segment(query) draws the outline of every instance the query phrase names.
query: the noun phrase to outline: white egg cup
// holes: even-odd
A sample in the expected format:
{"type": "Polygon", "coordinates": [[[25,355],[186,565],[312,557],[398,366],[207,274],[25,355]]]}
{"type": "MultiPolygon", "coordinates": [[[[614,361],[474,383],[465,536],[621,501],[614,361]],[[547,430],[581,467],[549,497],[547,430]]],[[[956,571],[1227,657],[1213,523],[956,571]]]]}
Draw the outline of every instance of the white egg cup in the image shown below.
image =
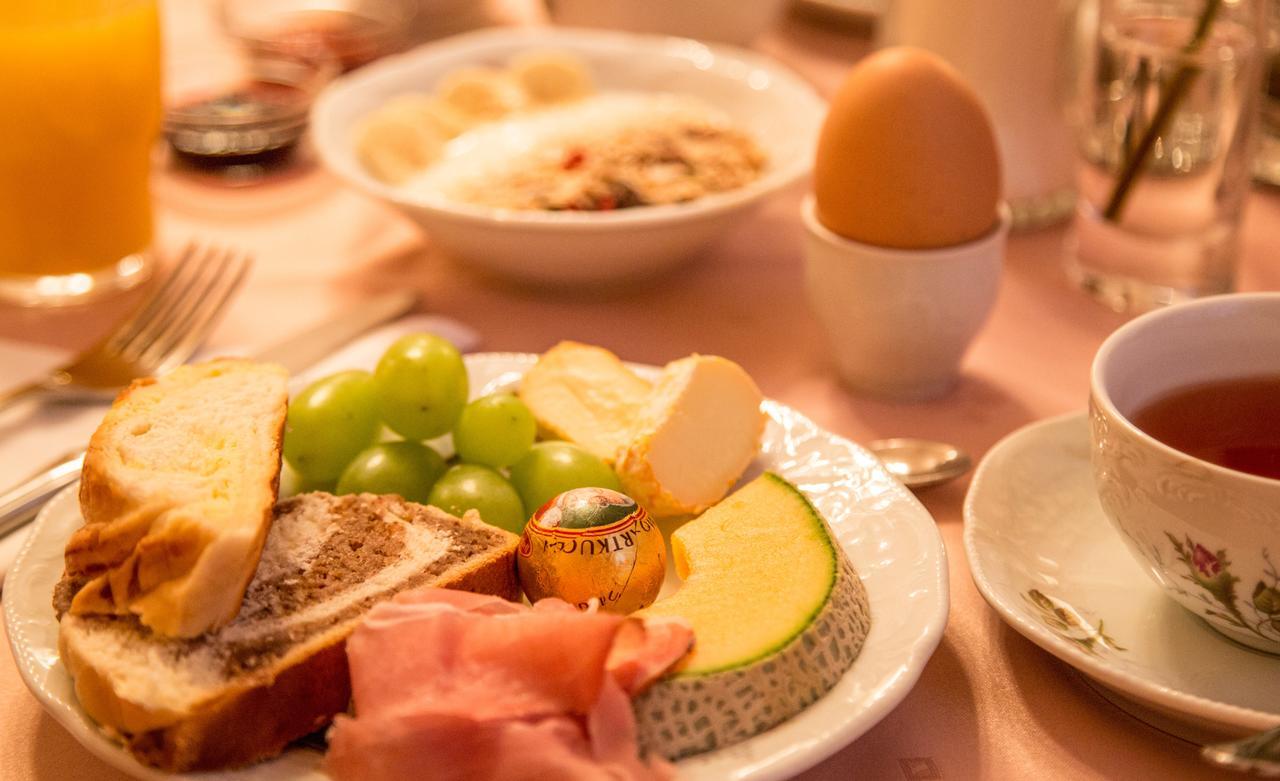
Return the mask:
{"type": "Polygon", "coordinates": [[[950,391],[958,381],[961,358],[990,313],[997,294],[1010,218],[1008,207],[1001,203],[996,227],[972,242],[938,249],[894,249],[865,244],[842,237],[822,225],[816,217],[814,196],[809,195],[801,206],[806,233],[806,280],[810,304],[828,335],[841,379],[852,390],[873,395],[908,400],[934,399],[950,391]]]}

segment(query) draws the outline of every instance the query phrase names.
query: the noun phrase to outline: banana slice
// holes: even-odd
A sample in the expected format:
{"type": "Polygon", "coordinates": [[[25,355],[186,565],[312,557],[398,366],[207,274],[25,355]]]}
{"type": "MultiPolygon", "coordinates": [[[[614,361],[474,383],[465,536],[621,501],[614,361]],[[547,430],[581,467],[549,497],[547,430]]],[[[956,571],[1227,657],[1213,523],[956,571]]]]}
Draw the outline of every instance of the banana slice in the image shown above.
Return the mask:
{"type": "Polygon", "coordinates": [[[412,112],[406,111],[402,105],[389,104],[364,119],[357,127],[355,133],[355,147],[358,158],[370,173],[382,181],[399,185],[430,165],[440,154],[448,138],[433,125],[421,122],[412,112]]]}
{"type": "Polygon", "coordinates": [[[441,103],[469,120],[477,122],[496,120],[521,107],[524,102],[523,94],[504,72],[492,68],[468,67],[453,71],[444,76],[437,89],[437,96],[441,103]]]}
{"type": "Polygon", "coordinates": [[[380,110],[431,129],[445,139],[451,139],[474,126],[475,121],[457,111],[434,96],[422,94],[405,94],[390,99],[380,110]]]}
{"type": "Polygon", "coordinates": [[[593,81],[585,63],[580,59],[564,51],[546,50],[525,53],[513,59],[509,69],[510,77],[522,90],[528,103],[532,105],[544,105],[562,103],[580,99],[595,92],[593,81]]]}

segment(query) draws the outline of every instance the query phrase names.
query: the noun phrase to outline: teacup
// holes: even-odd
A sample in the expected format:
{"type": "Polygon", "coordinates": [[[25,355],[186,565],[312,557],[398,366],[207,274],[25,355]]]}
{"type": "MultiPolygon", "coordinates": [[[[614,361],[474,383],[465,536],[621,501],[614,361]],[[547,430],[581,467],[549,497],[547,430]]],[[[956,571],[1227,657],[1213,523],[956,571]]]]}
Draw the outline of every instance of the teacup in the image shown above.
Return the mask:
{"type": "Polygon", "coordinates": [[[1280,654],[1280,480],[1238,471],[1181,452],[1136,427],[1132,419],[1141,410],[1170,393],[1206,383],[1260,376],[1280,377],[1280,292],[1216,296],[1149,313],[1117,329],[1100,347],[1093,362],[1090,393],[1091,460],[1101,506],[1140,563],[1167,594],[1225,636],[1258,650],[1280,654]]]}
{"type": "Polygon", "coordinates": [[[894,249],[865,244],[836,234],[817,220],[814,196],[809,194],[802,207],[802,219],[806,229],[805,270],[809,302],[828,336],[840,377],[853,390],[878,396],[909,400],[932,399],[947,393],[957,383],[962,357],[987,318],[996,299],[1004,259],[1005,243],[1011,220],[1008,208],[1001,205],[996,224],[985,235],[964,244],[933,249],[894,249]]]}

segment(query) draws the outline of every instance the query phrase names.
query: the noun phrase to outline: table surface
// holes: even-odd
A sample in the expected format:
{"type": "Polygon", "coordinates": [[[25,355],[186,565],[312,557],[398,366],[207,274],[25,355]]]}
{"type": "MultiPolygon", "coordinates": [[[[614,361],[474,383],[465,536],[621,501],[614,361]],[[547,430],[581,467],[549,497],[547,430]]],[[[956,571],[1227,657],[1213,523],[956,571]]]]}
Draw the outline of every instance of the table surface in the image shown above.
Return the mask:
{"type": "MultiPolygon", "coordinates": [[[[980,458],[998,439],[1028,422],[1085,407],[1088,365],[1098,344],[1124,320],[1069,288],[1059,263],[1066,231],[1060,226],[1012,236],[996,309],[967,356],[960,385],[942,400],[911,404],[858,397],[839,386],[822,334],[802,295],[800,202],[804,185],[780,194],[697,261],[664,276],[609,294],[531,292],[480,277],[444,258],[409,221],[311,166],[273,183],[235,190],[164,171],[157,180],[160,247],[175,248],[190,236],[206,236],[249,248],[258,259],[248,283],[211,339],[212,345],[264,346],[378,290],[410,288],[422,293],[422,308],[474,326],[486,350],[542,351],[563,338],[600,344],[631,360],[658,364],[692,352],[722,354],[744,365],[767,395],[796,407],[830,430],[860,442],[893,435],[948,439],[980,458]]],[[[945,635],[915,688],[888,717],[848,747],[799,777],[806,781],[858,777],[882,779],[980,778],[1097,779],[1124,777],[1214,778],[1222,775],[1199,762],[1193,745],[1145,725],[1097,694],[1080,675],[1009,628],[981,598],[971,580],[961,539],[965,478],[919,496],[937,522],[949,554],[951,611],[945,635]]],[[[0,658],[0,779],[124,779],[81,747],[26,692],[7,653],[0,658]]],[[[847,67],[870,49],[869,28],[789,17],[757,43],[830,94],[847,67]]],[[[72,348],[85,345],[133,302],[134,293],[82,309],[43,313],[0,308],[0,337],[72,348]]],[[[1250,198],[1243,228],[1242,289],[1280,289],[1280,196],[1259,189],[1250,198]]],[[[206,21],[185,5],[167,21],[172,35],[202,35],[206,21]]]]}

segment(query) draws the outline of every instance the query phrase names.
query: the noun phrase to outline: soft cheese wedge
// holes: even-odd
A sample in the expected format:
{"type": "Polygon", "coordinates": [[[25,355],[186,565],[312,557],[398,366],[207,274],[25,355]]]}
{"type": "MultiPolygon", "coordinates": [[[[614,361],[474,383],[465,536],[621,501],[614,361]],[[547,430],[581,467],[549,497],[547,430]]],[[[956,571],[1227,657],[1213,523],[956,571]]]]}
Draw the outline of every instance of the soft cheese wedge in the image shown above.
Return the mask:
{"type": "Polygon", "coordinates": [[[869,606],[863,585],[839,546],[833,542],[824,520],[798,489],[777,475],[767,472],[673,533],[671,539],[674,562],[683,582],[679,590],[643,611],[639,615],[680,617],[692,623],[696,647],[674,675],[660,681],[634,703],[642,746],[673,759],[726,746],[763,731],[793,716],[830,689],[856,659],[870,626],[869,606]]]}
{"type": "Polygon", "coordinates": [[[766,421],[760,406],[764,398],[750,376],[735,362],[716,356],[693,355],[667,364],[632,429],[630,438],[614,464],[625,492],[647,508],[654,516],[667,517],[701,512],[722,499],[757,454],[766,421]]]}
{"type": "Polygon", "coordinates": [[[651,384],[633,373],[614,354],[603,348],[567,341],[558,344],[540,357],[536,365],[523,376],[519,391],[520,397],[530,409],[542,430],[553,437],[571,441],[591,452],[609,464],[613,464],[618,454],[629,443],[632,426],[647,402],[652,389],[651,384]]]}
{"type": "Polygon", "coordinates": [[[270,526],[280,470],[281,442],[287,404],[286,373],[282,367],[235,358],[181,367],[158,378],[137,380],[119,396],[90,440],[84,462],[79,501],[85,525],[72,535],[64,551],[67,574],[86,580],[70,606],[71,613],[136,614],[153,632],[188,638],[224,624],[236,616],[270,526]]]}

